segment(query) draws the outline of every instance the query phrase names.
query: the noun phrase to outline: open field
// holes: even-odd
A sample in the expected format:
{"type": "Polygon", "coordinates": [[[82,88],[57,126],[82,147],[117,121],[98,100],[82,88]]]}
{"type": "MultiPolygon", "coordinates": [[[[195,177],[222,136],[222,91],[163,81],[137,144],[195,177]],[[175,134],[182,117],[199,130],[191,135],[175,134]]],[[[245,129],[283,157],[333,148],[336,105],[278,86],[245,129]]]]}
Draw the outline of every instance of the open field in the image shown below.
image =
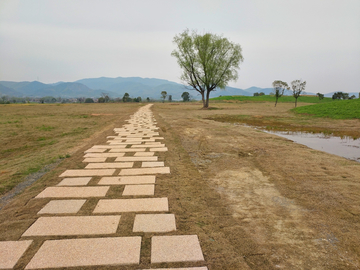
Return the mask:
{"type": "MultiPolygon", "coordinates": [[[[233,123],[255,123],[282,128],[304,128],[359,137],[360,119],[341,120],[298,115],[290,111],[293,107],[293,103],[281,103],[275,108],[273,102],[253,103],[210,103],[214,110],[201,110],[201,103],[155,103],[152,109],[169,152],[161,153],[161,158],[171,169],[171,175],[161,176],[157,178],[156,197],[169,197],[170,212],[176,215],[177,234],[195,234],[199,236],[206,263],[209,269],[360,269],[360,163],[311,149],[283,138],[233,123]]],[[[1,170],[7,170],[7,163],[15,173],[17,167],[38,168],[61,156],[70,155],[21,194],[16,197],[0,211],[0,240],[18,240],[27,227],[35,221],[38,212],[46,202],[33,199],[46,186],[54,185],[60,181],[58,176],[66,169],[83,168],[82,158],[84,150],[94,144],[104,144],[106,135],[112,135],[112,128],[121,126],[138,108],[140,104],[73,104],[55,111],[56,105],[36,105],[32,107],[0,107],[2,120],[1,131],[5,134],[17,133],[12,141],[11,135],[7,135],[7,143],[0,148],[3,152],[1,170]],[[5,151],[20,148],[27,143],[30,150],[5,151]],[[60,135],[69,133],[79,127],[82,131],[72,135],[60,135]],[[42,142],[57,140],[41,147],[42,142]],[[30,165],[32,155],[37,161],[30,165]],[[48,155],[45,161],[40,158],[44,155],[48,155]],[[24,142],[19,145],[15,138],[24,142]],[[81,146],[75,147],[77,141],[81,146]]],[[[149,269],[149,262],[145,260],[138,266],[103,267],[95,269],[149,269]]],[[[144,257],[149,256],[151,235],[145,234],[142,252],[144,257]]],[[[78,215],[85,214],[97,203],[97,199],[91,199],[78,215]]],[[[112,186],[109,196],[117,196],[120,188],[112,186]]],[[[38,247],[44,242],[40,236],[34,245],[38,247]]],[[[121,228],[131,219],[124,215],[121,228]]],[[[189,265],[173,263],[172,267],[186,267],[189,265]]]]}
{"type": "MultiPolygon", "coordinates": [[[[261,96],[224,96],[210,99],[213,101],[224,101],[243,102],[273,102],[275,105],[275,100],[276,100],[275,96],[271,95],[265,95],[261,96]]],[[[314,96],[309,96],[303,95],[298,98],[298,104],[299,102],[312,103],[328,103],[334,101],[330,98],[326,97],[320,101],[318,97],[314,96]]],[[[294,103],[295,101],[294,97],[290,95],[286,95],[288,96],[283,96],[278,99],[278,103],[294,103]]]]}

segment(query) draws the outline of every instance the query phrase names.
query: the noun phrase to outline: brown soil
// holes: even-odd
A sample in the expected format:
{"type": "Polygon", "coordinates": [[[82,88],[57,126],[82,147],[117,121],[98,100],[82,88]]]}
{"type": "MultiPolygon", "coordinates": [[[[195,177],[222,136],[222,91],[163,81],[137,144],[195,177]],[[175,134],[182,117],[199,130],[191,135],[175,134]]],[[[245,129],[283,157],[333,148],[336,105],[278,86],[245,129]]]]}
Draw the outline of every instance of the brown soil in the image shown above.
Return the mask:
{"type": "MultiPolygon", "coordinates": [[[[178,106],[158,103],[151,107],[169,152],[158,154],[171,169],[171,175],[158,176],[155,197],[169,197],[170,212],[176,215],[177,231],[172,234],[198,234],[206,262],[190,263],[150,264],[150,239],[153,234],[143,234],[140,266],[128,266],[85,267],[80,269],[137,269],[208,266],[209,270],[220,269],[236,270],[241,269],[360,269],[360,263],[360,179],[360,163],[322,152],[313,150],[280,137],[249,128],[207,119],[211,117],[245,115],[253,117],[268,117],[277,116],[293,118],[294,123],[300,119],[288,112],[290,105],[280,103],[276,109],[272,104],[216,104],[217,110],[200,110],[200,104],[182,104],[178,106]]],[[[22,233],[37,219],[37,212],[50,200],[33,198],[47,186],[56,185],[60,180],[58,176],[66,169],[82,168],[83,151],[92,145],[105,143],[105,137],[112,134],[112,126],[87,141],[73,154],[19,195],[0,211],[0,240],[20,240],[22,233]]],[[[360,121],[314,119],[310,123],[315,126],[354,128],[360,129],[360,121]]],[[[134,235],[131,231],[135,214],[127,213],[122,215],[118,231],[114,236],[134,235]]],[[[15,268],[22,269],[48,237],[37,237],[15,268]]],[[[90,214],[98,199],[89,199],[77,215],[90,214]]],[[[109,196],[118,198],[123,186],[110,188],[109,196]]],[[[130,114],[116,121],[117,126],[123,125],[130,114]]],[[[88,184],[95,185],[100,178],[96,177],[88,184]]],[[[54,239],[67,237],[49,237],[54,239]]]]}

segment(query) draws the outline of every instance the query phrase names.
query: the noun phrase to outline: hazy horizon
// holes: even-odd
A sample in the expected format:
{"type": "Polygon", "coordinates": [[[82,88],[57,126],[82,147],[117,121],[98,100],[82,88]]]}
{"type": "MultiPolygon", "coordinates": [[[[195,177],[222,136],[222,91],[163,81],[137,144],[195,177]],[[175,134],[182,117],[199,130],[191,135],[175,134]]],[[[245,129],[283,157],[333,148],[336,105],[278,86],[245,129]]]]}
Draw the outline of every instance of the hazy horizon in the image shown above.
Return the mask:
{"type": "Polygon", "coordinates": [[[179,79],[181,72],[175,58],[170,55],[175,48],[173,37],[187,29],[194,29],[201,33],[209,32],[222,35],[231,41],[240,44],[243,50],[244,62],[240,65],[239,78],[236,82],[230,82],[228,86],[244,89],[254,86],[262,88],[271,88],[273,80],[283,80],[290,84],[292,80],[301,79],[308,81],[305,91],[327,93],[336,91],[351,92],[359,92],[360,79],[360,0],[294,0],[244,1],[228,0],[222,1],[190,0],[174,1],[156,0],[116,1],[80,0],[76,1],[64,0],[0,0],[0,75],[1,81],[39,81],[44,83],[71,82],[86,78],[111,77],[131,77],[156,78],[182,83],[179,79]]]}

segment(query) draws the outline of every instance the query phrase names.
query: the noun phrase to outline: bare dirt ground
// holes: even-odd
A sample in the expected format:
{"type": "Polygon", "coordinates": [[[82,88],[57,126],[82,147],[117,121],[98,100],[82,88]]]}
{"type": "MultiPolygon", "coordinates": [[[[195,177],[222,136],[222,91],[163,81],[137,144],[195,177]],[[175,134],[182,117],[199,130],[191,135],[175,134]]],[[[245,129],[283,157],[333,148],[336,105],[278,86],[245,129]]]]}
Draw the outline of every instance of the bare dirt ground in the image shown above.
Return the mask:
{"type": "MultiPolygon", "coordinates": [[[[171,175],[157,176],[155,197],[169,197],[170,212],[175,214],[177,230],[174,234],[195,234],[199,236],[208,270],[221,269],[237,270],[242,269],[360,269],[360,163],[311,149],[283,138],[246,127],[213,120],[223,116],[249,115],[254,118],[265,117],[287,117],[287,121],[331,129],[360,130],[360,120],[302,119],[288,111],[294,104],[279,104],[275,109],[271,103],[251,104],[230,104],[224,103],[210,104],[218,110],[200,110],[200,104],[182,104],[178,105],[156,103],[152,108],[165,143],[169,150],[158,158],[171,168],[171,175]]],[[[33,198],[47,186],[56,185],[61,179],[57,176],[67,169],[83,168],[82,158],[83,151],[95,144],[105,144],[107,135],[112,135],[112,127],[123,125],[133,111],[128,109],[129,115],[121,115],[115,123],[83,142],[73,154],[16,197],[0,211],[0,240],[20,240],[22,233],[37,219],[37,213],[48,201],[33,198]]],[[[204,262],[194,263],[178,263],[150,265],[150,241],[152,234],[143,234],[140,266],[128,266],[85,267],[87,269],[138,269],[203,266],[204,262]]],[[[34,242],[27,253],[18,264],[18,270],[25,266],[46,238],[39,237],[34,242]]],[[[123,214],[117,235],[131,235],[132,214],[123,214]]],[[[77,215],[84,215],[90,213],[98,199],[90,199],[77,215]]],[[[123,188],[115,186],[110,189],[109,196],[118,197],[123,188]]],[[[99,178],[95,177],[89,185],[96,185],[99,178]]],[[[94,113],[112,113],[110,109],[104,112],[98,109],[94,113]]]]}

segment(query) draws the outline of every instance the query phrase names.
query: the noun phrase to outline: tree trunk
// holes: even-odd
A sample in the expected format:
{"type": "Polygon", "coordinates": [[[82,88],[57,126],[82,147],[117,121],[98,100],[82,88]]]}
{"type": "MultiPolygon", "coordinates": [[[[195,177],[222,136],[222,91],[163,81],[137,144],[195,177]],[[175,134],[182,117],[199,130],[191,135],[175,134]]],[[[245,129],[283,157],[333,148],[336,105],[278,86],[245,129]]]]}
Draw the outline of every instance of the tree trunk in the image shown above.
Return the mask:
{"type": "Polygon", "coordinates": [[[297,97],[295,100],[295,109],[297,106],[297,97]]]}
{"type": "Polygon", "coordinates": [[[206,109],[209,107],[209,96],[211,91],[207,90],[206,93],[206,100],[203,108],[207,108],[206,109]]]}
{"type": "Polygon", "coordinates": [[[276,98],[275,107],[276,107],[278,100],[277,96],[276,98]]]}
{"type": "Polygon", "coordinates": [[[206,104],[204,94],[204,92],[201,92],[203,105],[203,108],[205,108],[206,104]]]}

